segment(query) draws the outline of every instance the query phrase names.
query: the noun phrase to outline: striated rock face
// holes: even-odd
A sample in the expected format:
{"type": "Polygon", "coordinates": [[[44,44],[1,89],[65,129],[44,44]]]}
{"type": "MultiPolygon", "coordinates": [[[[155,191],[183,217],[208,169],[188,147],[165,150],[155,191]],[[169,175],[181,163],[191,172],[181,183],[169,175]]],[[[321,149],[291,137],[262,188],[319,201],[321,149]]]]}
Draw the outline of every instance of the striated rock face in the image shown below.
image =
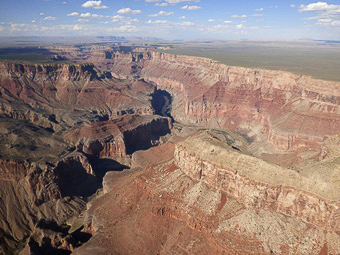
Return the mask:
{"type": "MultiPolygon", "coordinates": [[[[95,183],[92,179],[96,178],[86,158],[82,154],[77,154],[69,155],[55,165],[39,165],[25,161],[23,162],[18,162],[11,160],[1,160],[1,168],[8,173],[5,177],[1,176],[0,184],[0,192],[1,196],[0,205],[0,218],[1,246],[0,250],[6,254],[12,253],[14,248],[27,239],[36,228],[40,221],[55,222],[56,225],[62,225],[67,219],[78,215],[85,209],[86,202],[78,196],[85,196],[94,192],[97,189],[92,185],[92,190],[84,187],[89,184],[94,185],[95,183]],[[71,193],[74,197],[68,197],[71,193]]],[[[100,185],[97,179],[97,187],[100,185]]]]}
{"type": "Polygon", "coordinates": [[[0,253],[43,254],[128,254],[340,254],[339,128],[339,83],[314,80],[308,77],[279,71],[256,70],[222,65],[208,59],[173,55],[136,49],[131,52],[119,52],[99,46],[89,46],[82,49],[55,48],[58,55],[90,64],[58,65],[31,65],[0,62],[0,253]],[[287,168],[267,161],[288,162],[295,167],[287,168]],[[90,200],[102,183],[103,193],[90,200]],[[90,61],[102,70],[109,70],[115,73],[99,71],[90,61]],[[178,122],[172,127],[171,118],[178,122]],[[81,213],[87,207],[84,219],[81,213]]]}
{"type": "Polygon", "coordinates": [[[110,169],[121,170],[127,166],[117,163],[118,159],[124,164],[130,165],[130,155],[136,150],[149,148],[161,142],[162,137],[171,131],[171,119],[153,116],[155,110],[152,106],[156,90],[155,86],[141,79],[124,80],[112,77],[111,73],[101,72],[91,64],[77,64],[35,65],[0,62],[0,254],[18,253],[21,249],[24,254],[68,254],[91,236],[81,231],[83,226],[81,222],[80,215],[89,199],[101,188],[102,176],[110,169]]]}
{"type": "Polygon", "coordinates": [[[111,70],[121,75],[132,76],[139,76],[156,83],[158,87],[169,91],[173,96],[173,103],[172,116],[178,121],[183,123],[228,130],[234,130],[245,134],[257,144],[250,149],[260,157],[262,153],[285,152],[305,152],[311,150],[315,152],[314,157],[318,154],[325,135],[334,135],[340,133],[340,102],[339,83],[312,79],[307,76],[278,71],[262,70],[256,70],[247,68],[226,66],[204,58],[181,56],[157,52],[127,53],[116,52],[112,56],[113,66],[111,70]]]}
{"type": "Polygon", "coordinates": [[[69,125],[73,125],[76,123],[75,116],[79,118],[83,117],[83,121],[88,121],[95,118],[113,118],[127,113],[136,114],[153,114],[154,111],[149,103],[155,88],[142,80],[126,81],[113,78],[109,75],[102,74],[91,65],[27,65],[2,62],[0,65],[0,89],[1,95],[0,108],[1,112],[12,118],[28,120],[34,124],[40,125],[47,128],[57,128],[56,124],[64,122],[69,125]]]}
{"type": "Polygon", "coordinates": [[[306,190],[303,184],[307,184],[309,180],[293,182],[294,178],[299,178],[297,173],[239,153],[204,133],[190,137],[176,144],[168,143],[134,155],[134,164],[137,168],[121,172],[108,172],[104,178],[104,195],[90,202],[85,217],[88,231],[94,236],[80,248],[75,249],[74,254],[90,254],[95,250],[97,254],[117,253],[150,254],[328,254],[336,254],[340,253],[339,230],[339,195],[329,194],[319,195],[324,191],[316,184],[313,190],[306,190]],[[280,171],[287,172],[284,177],[277,175],[280,171]],[[277,184],[280,179],[283,184],[277,184]]]}
{"type": "Polygon", "coordinates": [[[77,144],[77,148],[89,155],[95,156],[112,158],[117,160],[121,160],[129,158],[129,155],[138,150],[146,149],[153,146],[158,141],[160,137],[170,133],[171,125],[171,120],[168,118],[158,116],[150,115],[141,116],[137,115],[126,115],[126,116],[112,120],[99,122],[95,122],[83,127],[72,131],[65,135],[66,139],[75,144],[77,144]]]}
{"type": "Polygon", "coordinates": [[[72,60],[93,63],[103,70],[110,70],[122,77],[142,77],[147,80],[155,82],[159,89],[167,90],[173,97],[173,104],[172,115],[176,121],[187,124],[194,124],[199,126],[237,131],[250,137],[255,145],[250,148],[255,155],[275,161],[275,157],[271,157],[266,154],[289,154],[293,153],[298,154],[294,161],[299,162],[304,160],[306,156],[310,158],[319,158],[324,136],[340,134],[340,102],[339,83],[313,79],[308,76],[298,75],[281,71],[262,70],[238,67],[227,66],[205,58],[176,55],[158,52],[149,52],[144,49],[136,49],[130,52],[119,52],[112,48],[106,48],[97,48],[91,53],[90,49],[81,49],[88,53],[86,58],[75,49],[54,49],[55,51],[63,54],[72,60]]]}
{"type": "Polygon", "coordinates": [[[226,146],[206,135],[192,137],[177,145],[174,154],[175,162],[184,172],[187,175],[195,181],[202,181],[210,187],[223,191],[228,197],[232,197],[247,207],[274,211],[289,216],[293,216],[299,218],[308,223],[334,231],[339,231],[340,225],[338,218],[340,205],[339,201],[340,195],[338,185],[331,183],[325,183],[320,180],[310,179],[300,175],[295,171],[272,165],[250,156],[244,155],[226,148],[226,146]]]}

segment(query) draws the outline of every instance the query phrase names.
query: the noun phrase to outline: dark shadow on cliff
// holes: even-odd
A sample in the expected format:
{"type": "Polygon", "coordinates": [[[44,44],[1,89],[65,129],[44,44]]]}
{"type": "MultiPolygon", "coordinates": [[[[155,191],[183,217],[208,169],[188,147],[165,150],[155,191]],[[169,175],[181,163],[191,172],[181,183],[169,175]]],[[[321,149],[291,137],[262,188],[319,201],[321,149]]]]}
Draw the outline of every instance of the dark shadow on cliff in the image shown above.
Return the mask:
{"type": "Polygon", "coordinates": [[[121,171],[125,169],[129,169],[129,167],[121,164],[118,162],[112,159],[107,158],[89,157],[89,160],[92,167],[97,177],[102,181],[103,177],[105,176],[106,172],[111,171],[121,171]]]}
{"type": "Polygon", "coordinates": [[[101,179],[87,172],[83,165],[77,160],[71,159],[66,162],[60,162],[57,166],[54,171],[56,178],[56,182],[60,189],[62,197],[73,196],[77,196],[86,197],[90,196],[96,192],[101,186],[101,179]]]}
{"type": "Polygon", "coordinates": [[[174,123],[174,120],[172,116],[171,117],[172,102],[172,98],[170,93],[165,90],[156,89],[153,95],[152,94],[152,99],[151,103],[154,110],[155,110],[155,114],[160,115],[164,117],[169,117],[174,123]]]}
{"type": "Polygon", "coordinates": [[[38,222],[37,227],[38,232],[46,234],[40,239],[35,240],[34,238],[30,238],[28,243],[30,254],[41,255],[45,254],[60,255],[64,255],[71,254],[73,249],[79,247],[90,239],[92,235],[88,233],[82,232],[83,227],[81,227],[75,231],[69,234],[70,226],[65,224],[59,225],[54,221],[42,220],[38,222]]]}
{"type": "Polygon", "coordinates": [[[102,188],[102,181],[104,176],[106,172],[111,171],[121,171],[128,168],[127,166],[123,165],[112,159],[104,158],[100,158],[93,156],[87,155],[87,157],[94,173],[94,175],[88,172],[79,161],[71,159],[66,162],[60,162],[55,169],[55,174],[57,177],[57,183],[60,188],[61,193],[62,197],[71,196],[75,196],[88,197],[96,193],[98,189],[102,188]]]}
{"type": "Polygon", "coordinates": [[[168,122],[163,121],[163,122],[154,125],[151,129],[146,126],[141,126],[133,130],[127,130],[124,134],[124,138],[126,149],[126,153],[130,155],[139,150],[146,150],[154,146],[158,146],[160,138],[170,133],[171,131],[169,127],[168,122]]]}

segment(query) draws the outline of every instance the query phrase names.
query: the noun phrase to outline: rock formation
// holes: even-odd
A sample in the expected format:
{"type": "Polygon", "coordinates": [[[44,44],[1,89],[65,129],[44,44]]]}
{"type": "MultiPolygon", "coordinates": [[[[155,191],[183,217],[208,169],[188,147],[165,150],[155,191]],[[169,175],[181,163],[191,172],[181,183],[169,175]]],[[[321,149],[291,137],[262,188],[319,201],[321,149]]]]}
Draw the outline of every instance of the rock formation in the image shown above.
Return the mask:
{"type": "MultiPolygon", "coordinates": [[[[227,66],[205,58],[183,56],[142,50],[130,52],[118,52],[113,49],[99,49],[89,57],[81,61],[94,62],[100,69],[112,71],[121,77],[142,77],[147,80],[155,82],[158,88],[168,91],[173,97],[173,108],[171,113],[175,120],[182,123],[225,130],[232,130],[247,135],[254,145],[249,148],[252,153],[267,160],[286,165],[299,163],[307,158],[313,159],[320,157],[323,144],[323,140],[326,135],[337,135],[340,131],[340,95],[338,91],[340,83],[313,79],[309,76],[299,75],[281,71],[261,70],[238,67],[227,66]],[[102,51],[102,57],[98,52],[102,51]]],[[[64,49],[70,59],[79,60],[79,54],[74,51],[64,49]]]]}
{"type": "Polygon", "coordinates": [[[93,236],[88,242],[75,250],[74,254],[90,254],[94,251],[98,254],[116,253],[125,254],[242,254],[338,254],[340,250],[339,235],[339,194],[326,193],[320,185],[308,186],[314,181],[301,176],[294,171],[274,165],[241,153],[205,133],[201,133],[175,143],[168,143],[144,152],[139,152],[135,157],[135,168],[121,172],[108,172],[104,178],[104,195],[90,202],[85,217],[88,230],[93,236]]]}
{"type": "Polygon", "coordinates": [[[340,254],[340,216],[339,164],[340,102],[339,83],[317,80],[301,75],[284,72],[225,66],[205,58],[181,56],[149,51],[141,48],[90,45],[80,47],[49,47],[58,57],[72,60],[80,64],[33,65],[1,62],[0,67],[0,188],[0,238],[2,252],[21,250],[22,254],[71,253],[80,254],[340,254]],[[102,183],[104,193],[99,192],[102,183]]]}
{"type": "Polygon", "coordinates": [[[153,116],[155,111],[152,106],[156,91],[155,86],[140,79],[125,80],[115,78],[109,73],[103,73],[90,64],[79,64],[69,65],[63,64],[47,65],[0,62],[0,183],[0,241],[0,253],[10,254],[23,248],[24,254],[34,254],[68,252],[88,240],[88,234],[80,233],[82,223],[76,228],[72,223],[64,224],[75,219],[84,211],[86,203],[101,186],[101,179],[107,169],[120,169],[130,166],[131,155],[135,150],[148,148],[161,143],[162,137],[171,131],[171,119],[153,116]],[[105,160],[109,161],[111,166],[106,168],[107,164],[105,160]],[[97,143],[103,146],[98,149],[97,143]]]}

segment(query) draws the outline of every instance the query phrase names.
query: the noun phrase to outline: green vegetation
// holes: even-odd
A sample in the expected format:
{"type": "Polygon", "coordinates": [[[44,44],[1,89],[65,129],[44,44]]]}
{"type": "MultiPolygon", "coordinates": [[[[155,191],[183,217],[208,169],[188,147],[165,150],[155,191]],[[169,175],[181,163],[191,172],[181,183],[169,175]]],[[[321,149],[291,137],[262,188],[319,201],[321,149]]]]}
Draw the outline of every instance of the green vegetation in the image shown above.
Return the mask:
{"type": "Polygon", "coordinates": [[[305,74],[310,75],[314,78],[327,80],[340,81],[340,43],[315,41],[278,42],[250,41],[226,41],[212,41],[168,44],[163,46],[171,46],[172,49],[164,51],[169,53],[193,56],[198,56],[210,58],[227,65],[266,69],[287,71],[299,74],[305,74]]]}

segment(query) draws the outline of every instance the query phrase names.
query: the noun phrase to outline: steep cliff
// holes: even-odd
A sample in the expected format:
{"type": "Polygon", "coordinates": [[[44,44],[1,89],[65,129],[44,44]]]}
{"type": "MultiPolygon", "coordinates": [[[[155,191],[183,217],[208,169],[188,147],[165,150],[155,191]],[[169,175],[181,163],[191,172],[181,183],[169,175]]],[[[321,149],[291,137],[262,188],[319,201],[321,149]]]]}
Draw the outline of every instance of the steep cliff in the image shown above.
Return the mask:
{"type": "Polygon", "coordinates": [[[0,253],[13,254],[23,249],[24,254],[68,254],[76,247],[88,240],[89,236],[81,231],[82,223],[69,223],[76,219],[84,209],[89,199],[101,188],[102,177],[108,169],[122,170],[127,167],[116,162],[120,159],[123,164],[130,164],[130,154],[139,149],[145,149],[158,144],[163,136],[169,133],[171,128],[171,119],[153,116],[155,111],[152,105],[156,90],[155,86],[141,79],[124,80],[112,77],[111,73],[101,72],[90,64],[59,64],[51,65],[29,64],[20,64],[9,62],[0,62],[0,228],[0,253]],[[98,150],[97,145],[103,146],[98,150]]]}
{"type": "Polygon", "coordinates": [[[87,229],[93,236],[89,241],[73,252],[77,254],[90,254],[95,249],[97,254],[118,253],[180,254],[338,254],[340,250],[339,235],[339,193],[334,194],[330,191],[337,186],[330,184],[329,189],[295,172],[243,154],[211,137],[205,132],[175,143],[168,143],[134,155],[134,164],[137,168],[121,172],[108,172],[104,178],[104,195],[90,202],[85,218],[87,229]]]}
{"type": "Polygon", "coordinates": [[[160,137],[164,136],[170,133],[171,125],[171,120],[167,118],[153,115],[146,115],[142,116],[138,115],[127,115],[113,120],[98,122],[93,122],[88,125],[69,132],[65,135],[65,139],[76,145],[77,148],[88,155],[100,157],[112,158],[121,162],[121,163],[128,164],[131,154],[136,151],[140,150],[144,150],[156,145],[160,137]]]}
{"type": "MultiPolygon", "coordinates": [[[[298,172],[267,163],[263,161],[247,155],[242,154],[232,149],[206,134],[201,134],[203,135],[191,137],[176,146],[175,153],[175,163],[191,178],[196,181],[204,181],[208,186],[225,192],[228,197],[234,198],[246,206],[255,208],[275,211],[290,216],[294,216],[299,218],[308,223],[335,231],[338,231],[340,226],[338,220],[340,191],[337,184],[328,181],[324,181],[323,178],[308,178],[305,176],[301,176],[298,172]]],[[[321,170],[318,174],[322,175],[321,170]]]]}
{"type": "Polygon", "coordinates": [[[116,52],[112,57],[113,66],[111,70],[123,76],[139,76],[156,83],[159,88],[169,91],[173,97],[173,107],[171,113],[175,120],[183,123],[227,130],[234,130],[250,137],[255,145],[250,148],[256,155],[279,153],[301,153],[303,159],[308,152],[309,157],[318,158],[325,135],[332,135],[340,133],[340,102],[339,83],[312,79],[311,77],[279,71],[261,70],[238,67],[226,66],[205,58],[181,56],[157,52],[126,53],[116,52]]]}

